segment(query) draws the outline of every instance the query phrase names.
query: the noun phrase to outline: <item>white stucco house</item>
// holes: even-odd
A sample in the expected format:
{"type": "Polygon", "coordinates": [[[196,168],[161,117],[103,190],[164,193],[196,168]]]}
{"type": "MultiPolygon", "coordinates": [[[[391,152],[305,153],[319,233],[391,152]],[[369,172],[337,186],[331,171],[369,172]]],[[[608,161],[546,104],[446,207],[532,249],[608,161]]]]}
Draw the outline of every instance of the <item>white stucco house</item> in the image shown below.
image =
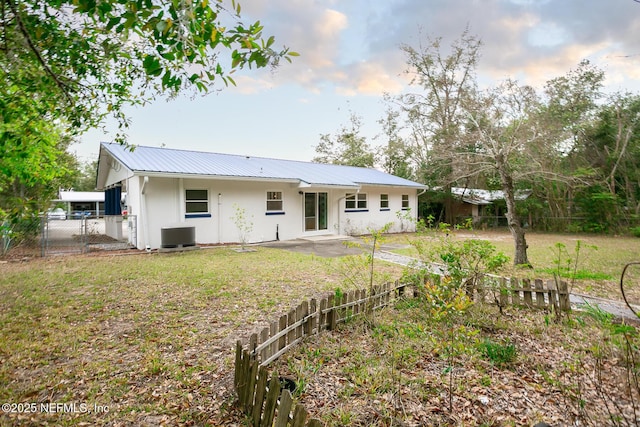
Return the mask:
{"type": "Polygon", "coordinates": [[[119,144],[102,143],[100,147],[97,183],[97,188],[105,191],[105,213],[107,233],[121,225],[121,195],[126,192],[125,210],[137,221],[137,238],[135,244],[139,249],[154,249],[163,247],[163,232],[172,228],[194,228],[196,244],[236,243],[240,241],[239,231],[233,218],[239,208],[243,210],[252,226],[246,240],[252,242],[286,240],[322,235],[366,234],[368,227],[380,227],[389,222],[394,222],[393,232],[413,230],[413,223],[399,217],[416,216],[418,194],[426,189],[424,185],[373,169],[244,156],[140,146],[132,151],[119,144]]]}

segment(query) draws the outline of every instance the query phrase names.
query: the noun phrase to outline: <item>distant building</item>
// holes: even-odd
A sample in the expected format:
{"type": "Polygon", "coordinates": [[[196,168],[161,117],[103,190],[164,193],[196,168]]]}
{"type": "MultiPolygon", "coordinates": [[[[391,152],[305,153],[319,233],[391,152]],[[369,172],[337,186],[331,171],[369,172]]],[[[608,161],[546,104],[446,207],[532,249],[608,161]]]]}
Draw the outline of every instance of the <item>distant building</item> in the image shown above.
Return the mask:
{"type": "MultiPolygon", "coordinates": [[[[494,223],[488,225],[498,225],[498,219],[504,217],[504,211],[502,207],[497,208],[493,202],[504,200],[504,192],[500,190],[489,190],[454,187],[450,190],[454,198],[453,208],[453,217],[458,219],[467,218],[472,218],[474,226],[478,226],[485,220],[491,219],[494,223]]],[[[517,191],[515,196],[517,200],[526,200],[530,195],[532,191],[517,191]]]]}
{"type": "Polygon", "coordinates": [[[91,192],[67,190],[59,190],[59,198],[52,201],[55,203],[62,203],[68,219],[79,218],[83,216],[99,217],[104,215],[105,201],[105,193],[102,191],[91,192]]]}

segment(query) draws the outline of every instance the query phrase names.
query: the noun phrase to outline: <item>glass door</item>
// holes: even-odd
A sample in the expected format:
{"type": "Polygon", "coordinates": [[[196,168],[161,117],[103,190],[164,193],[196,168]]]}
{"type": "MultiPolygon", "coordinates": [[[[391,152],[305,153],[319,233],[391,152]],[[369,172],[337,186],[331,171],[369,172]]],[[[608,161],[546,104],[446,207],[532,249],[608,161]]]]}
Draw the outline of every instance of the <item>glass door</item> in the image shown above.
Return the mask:
{"type": "Polygon", "coordinates": [[[304,205],[305,225],[305,231],[312,231],[317,229],[317,224],[316,226],[317,218],[316,214],[317,212],[316,193],[305,193],[304,199],[305,207],[304,205]]]}
{"type": "Polygon", "coordinates": [[[304,198],[304,216],[305,214],[304,223],[305,231],[327,230],[328,221],[328,193],[324,192],[319,193],[305,193],[304,198]]]}

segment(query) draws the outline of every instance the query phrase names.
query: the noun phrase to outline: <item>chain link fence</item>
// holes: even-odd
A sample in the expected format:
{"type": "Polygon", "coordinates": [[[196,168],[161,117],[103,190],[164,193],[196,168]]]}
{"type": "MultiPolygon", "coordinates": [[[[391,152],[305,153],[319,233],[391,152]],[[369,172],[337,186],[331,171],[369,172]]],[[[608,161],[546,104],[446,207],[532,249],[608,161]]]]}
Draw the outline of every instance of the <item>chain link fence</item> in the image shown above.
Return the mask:
{"type": "Polygon", "coordinates": [[[0,223],[0,258],[10,258],[14,259],[65,254],[80,254],[88,252],[131,249],[137,247],[137,216],[129,215],[122,219],[115,221],[115,230],[111,227],[111,234],[118,234],[117,239],[107,235],[106,230],[105,218],[100,218],[78,215],[68,216],[63,212],[56,212],[55,215],[45,215],[26,218],[16,222],[5,221],[0,223]]]}

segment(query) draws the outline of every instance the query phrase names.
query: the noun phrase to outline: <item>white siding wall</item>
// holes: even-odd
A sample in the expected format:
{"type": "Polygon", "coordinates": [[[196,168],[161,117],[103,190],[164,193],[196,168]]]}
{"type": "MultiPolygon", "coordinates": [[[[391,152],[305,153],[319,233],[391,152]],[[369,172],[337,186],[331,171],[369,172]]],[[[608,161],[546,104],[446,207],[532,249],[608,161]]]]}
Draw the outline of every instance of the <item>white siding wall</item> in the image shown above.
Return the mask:
{"type": "MultiPolygon", "coordinates": [[[[416,190],[378,187],[364,187],[360,193],[367,193],[368,212],[346,212],[344,196],[350,191],[322,189],[304,189],[308,192],[328,192],[328,215],[327,230],[304,232],[304,198],[296,184],[289,183],[218,180],[213,179],[163,178],[150,177],[145,189],[145,197],[140,194],[143,184],[143,177],[134,177],[128,180],[128,201],[130,213],[138,216],[138,248],[143,249],[147,244],[152,250],[161,246],[161,228],[176,225],[196,227],[196,243],[201,244],[235,243],[240,241],[240,236],[233,218],[236,212],[235,205],[245,210],[247,221],[252,223],[252,230],[247,237],[248,242],[276,241],[276,230],[280,240],[288,240],[301,237],[322,234],[361,234],[367,232],[367,227],[379,228],[388,222],[395,223],[391,231],[403,231],[396,213],[401,210],[401,194],[408,194],[412,217],[417,211],[416,190]],[[185,218],[185,190],[208,190],[209,217],[185,218]],[[266,208],[267,191],[280,191],[283,195],[283,215],[268,215],[266,208]],[[380,194],[389,194],[389,211],[380,211],[380,194]],[[147,223],[143,222],[146,208],[147,223]]],[[[415,224],[405,221],[404,230],[413,230],[415,224]]]]}
{"type": "MultiPolygon", "coordinates": [[[[145,230],[143,229],[141,211],[141,196],[140,191],[141,189],[142,177],[138,176],[132,176],[126,180],[126,186],[127,192],[125,209],[127,209],[128,214],[136,216],[136,245],[138,249],[144,249],[144,242],[145,230]]],[[[129,239],[135,236],[130,235],[129,239]]]]}
{"type": "MultiPolygon", "coordinates": [[[[342,233],[351,235],[366,234],[368,228],[378,229],[389,223],[394,223],[389,232],[415,231],[415,220],[417,216],[417,193],[415,189],[401,189],[386,187],[363,187],[359,192],[367,195],[367,208],[366,212],[351,212],[345,209],[345,199],[340,201],[341,229],[342,233]],[[382,210],[380,206],[381,194],[387,194],[389,202],[389,210],[382,210]],[[409,195],[409,211],[402,211],[402,195],[409,195]],[[411,216],[412,220],[403,219],[407,216],[411,216]],[[401,212],[402,220],[398,217],[398,212],[401,212]]],[[[341,195],[343,196],[348,192],[345,192],[341,195]]]]}

